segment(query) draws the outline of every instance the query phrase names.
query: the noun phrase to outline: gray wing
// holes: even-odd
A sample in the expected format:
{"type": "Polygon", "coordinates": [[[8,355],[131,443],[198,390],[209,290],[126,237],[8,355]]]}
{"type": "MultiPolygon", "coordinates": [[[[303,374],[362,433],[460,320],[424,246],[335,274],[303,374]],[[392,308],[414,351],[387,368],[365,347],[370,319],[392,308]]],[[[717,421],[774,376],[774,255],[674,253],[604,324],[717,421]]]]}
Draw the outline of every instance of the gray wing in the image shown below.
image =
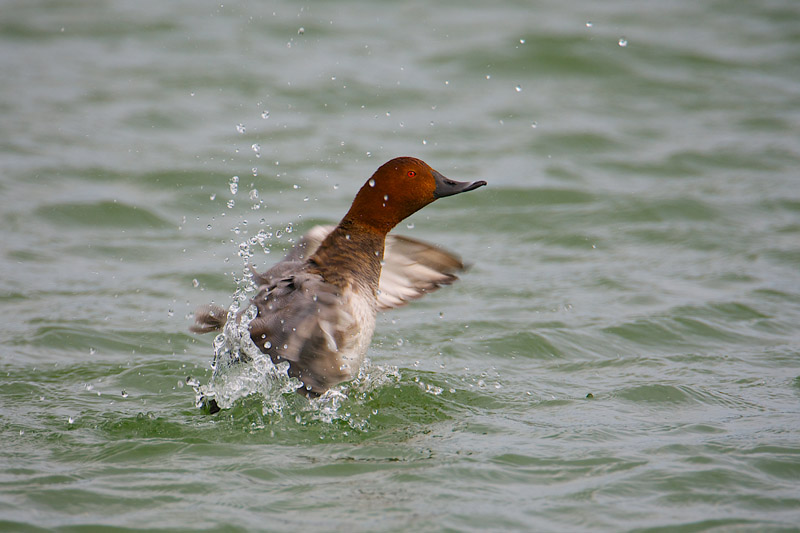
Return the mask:
{"type": "Polygon", "coordinates": [[[250,322],[250,332],[253,342],[276,363],[286,360],[290,363],[289,374],[303,382],[306,390],[319,394],[336,384],[350,378],[350,373],[345,369],[340,368],[338,352],[354,324],[354,320],[343,310],[337,288],[327,283],[318,275],[301,272],[290,276],[281,278],[268,285],[262,286],[253,301],[258,310],[258,316],[250,322]]]}
{"type": "Polygon", "coordinates": [[[312,227],[288,253],[284,261],[303,261],[314,253],[327,236],[335,229],[335,226],[329,225],[312,227]]]}
{"type": "Polygon", "coordinates": [[[254,282],[257,286],[273,284],[275,281],[301,269],[306,259],[314,253],[326,237],[336,227],[332,226],[314,226],[289,250],[283,259],[268,270],[259,274],[251,264],[250,269],[253,275],[254,282]]]}
{"type": "Polygon", "coordinates": [[[443,285],[449,285],[458,279],[456,273],[464,270],[465,266],[458,256],[431,244],[404,236],[389,235],[387,237],[379,288],[378,303],[378,310],[386,310],[401,306],[436,290],[443,285]]]}

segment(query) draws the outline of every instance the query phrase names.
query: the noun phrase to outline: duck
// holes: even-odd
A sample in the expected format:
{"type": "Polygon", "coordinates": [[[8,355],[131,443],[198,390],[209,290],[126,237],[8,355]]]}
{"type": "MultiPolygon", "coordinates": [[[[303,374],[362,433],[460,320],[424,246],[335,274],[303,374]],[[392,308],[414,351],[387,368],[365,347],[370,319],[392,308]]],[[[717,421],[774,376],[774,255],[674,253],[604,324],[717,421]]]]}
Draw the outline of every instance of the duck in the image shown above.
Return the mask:
{"type": "MultiPolygon", "coordinates": [[[[381,165],[359,190],[348,211],[336,226],[317,226],[308,231],[282,260],[263,273],[258,273],[251,266],[256,292],[250,303],[256,308],[256,315],[249,323],[249,333],[254,344],[276,364],[289,362],[288,373],[302,384],[297,391],[309,397],[318,397],[336,385],[354,379],[364,360],[374,332],[378,312],[400,307],[458,279],[457,274],[466,268],[458,256],[440,247],[412,238],[388,233],[400,222],[436,200],[475,190],[488,184],[484,180],[465,182],[448,179],[423,161],[413,157],[397,157],[381,165]]],[[[200,333],[222,330],[228,317],[226,308],[210,305],[197,309],[191,332],[200,333]]]]}

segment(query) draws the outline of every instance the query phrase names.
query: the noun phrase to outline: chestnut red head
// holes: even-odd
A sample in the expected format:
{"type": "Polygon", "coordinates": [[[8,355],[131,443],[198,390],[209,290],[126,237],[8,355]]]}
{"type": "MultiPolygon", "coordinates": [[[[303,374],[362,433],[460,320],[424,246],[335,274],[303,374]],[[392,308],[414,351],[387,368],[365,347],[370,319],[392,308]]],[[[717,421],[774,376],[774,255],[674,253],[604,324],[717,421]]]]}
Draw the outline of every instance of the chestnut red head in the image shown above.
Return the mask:
{"type": "Polygon", "coordinates": [[[448,179],[421,160],[410,157],[401,157],[390,160],[380,167],[360,190],[344,219],[370,227],[378,231],[386,233],[402,220],[439,198],[470,191],[486,185],[486,181],[461,182],[448,179]]]}

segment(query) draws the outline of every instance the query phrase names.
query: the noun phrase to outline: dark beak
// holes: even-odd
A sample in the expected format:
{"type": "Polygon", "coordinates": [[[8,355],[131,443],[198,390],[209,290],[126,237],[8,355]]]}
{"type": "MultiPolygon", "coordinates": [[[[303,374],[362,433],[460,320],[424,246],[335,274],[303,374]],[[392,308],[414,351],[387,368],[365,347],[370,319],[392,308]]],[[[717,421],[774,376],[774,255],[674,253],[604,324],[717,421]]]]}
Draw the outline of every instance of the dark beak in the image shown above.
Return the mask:
{"type": "Polygon", "coordinates": [[[482,180],[473,182],[472,183],[455,181],[447,178],[438,172],[434,170],[433,175],[435,179],[436,185],[434,193],[436,199],[457,194],[474,190],[480,187],[487,185],[487,182],[482,180]]]}

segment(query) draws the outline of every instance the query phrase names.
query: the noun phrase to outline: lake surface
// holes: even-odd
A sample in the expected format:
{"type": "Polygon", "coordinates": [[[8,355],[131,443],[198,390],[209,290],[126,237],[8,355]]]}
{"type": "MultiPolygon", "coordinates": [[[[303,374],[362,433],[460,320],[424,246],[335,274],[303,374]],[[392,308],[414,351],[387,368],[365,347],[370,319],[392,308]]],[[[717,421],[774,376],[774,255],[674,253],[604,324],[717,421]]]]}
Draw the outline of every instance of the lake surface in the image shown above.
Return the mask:
{"type": "Polygon", "coordinates": [[[0,5],[0,270],[0,436],[0,531],[799,531],[800,515],[800,4],[790,1],[544,2],[226,2],[79,0],[67,2],[8,0],[0,5]],[[472,265],[458,283],[380,318],[363,375],[327,404],[256,388],[215,416],[197,409],[192,384],[210,380],[214,337],[189,334],[194,307],[212,301],[226,306],[242,293],[245,262],[266,270],[307,228],[340,220],[361,183],[383,162],[400,154],[420,157],[451,179],[489,181],[488,187],[431,205],[399,226],[396,232],[445,245],[472,265]]]}

